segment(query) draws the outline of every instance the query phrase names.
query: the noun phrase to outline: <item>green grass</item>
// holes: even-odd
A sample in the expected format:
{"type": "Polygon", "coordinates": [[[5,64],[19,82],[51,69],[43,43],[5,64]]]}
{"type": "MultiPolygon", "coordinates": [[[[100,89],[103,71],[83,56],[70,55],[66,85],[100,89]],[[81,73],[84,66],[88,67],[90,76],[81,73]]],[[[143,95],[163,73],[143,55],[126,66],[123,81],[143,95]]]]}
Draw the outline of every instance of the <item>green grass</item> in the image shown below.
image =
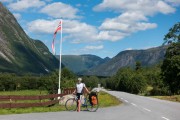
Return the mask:
{"type": "Polygon", "coordinates": [[[176,102],[180,102],[180,95],[174,95],[172,96],[153,96],[151,97],[156,98],[164,100],[172,101],[176,102]]]}
{"type": "Polygon", "coordinates": [[[16,114],[29,113],[33,113],[37,112],[35,113],[44,112],[51,112],[64,111],[65,109],[65,107],[63,106],[61,106],[57,104],[57,105],[50,107],[38,107],[24,108],[19,108],[5,109],[0,109],[0,112],[1,116],[3,114],[16,114]]]}
{"type": "Polygon", "coordinates": [[[101,91],[98,96],[99,102],[100,107],[107,107],[119,105],[121,104],[121,101],[120,101],[115,97],[105,92],[103,92],[101,91]]]}
{"type": "Polygon", "coordinates": [[[20,91],[0,91],[0,95],[46,95],[49,93],[47,91],[33,90],[22,90],[20,91]]]}
{"type": "MultiPolygon", "coordinates": [[[[20,108],[4,109],[0,109],[0,115],[5,114],[15,114],[28,113],[47,112],[51,112],[64,111],[66,110],[64,106],[65,105],[61,105],[57,104],[56,105],[49,107],[36,107],[24,108],[20,108]]],[[[115,106],[121,104],[121,102],[115,97],[109,94],[104,92],[100,92],[98,95],[100,107],[106,107],[115,106]]],[[[0,95],[40,95],[40,91],[36,90],[24,90],[22,91],[5,92],[0,92],[0,95]]],[[[47,92],[42,90],[41,95],[43,95],[47,94],[47,92]]],[[[34,101],[22,101],[27,103],[32,102],[34,101]]],[[[1,100],[0,103],[2,103],[1,100]]],[[[81,108],[84,109],[86,108],[81,108]]]]}
{"type": "MultiPolygon", "coordinates": [[[[159,99],[164,100],[166,100],[176,102],[180,102],[180,95],[164,96],[151,96],[148,94],[148,96],[159,99]]],[[[146,90],[146,91],[147,92],[140,95],[145,95],[150,92],[152,89],[153,91],[153,87],[152,86],[148,86],[146,90]]]]}

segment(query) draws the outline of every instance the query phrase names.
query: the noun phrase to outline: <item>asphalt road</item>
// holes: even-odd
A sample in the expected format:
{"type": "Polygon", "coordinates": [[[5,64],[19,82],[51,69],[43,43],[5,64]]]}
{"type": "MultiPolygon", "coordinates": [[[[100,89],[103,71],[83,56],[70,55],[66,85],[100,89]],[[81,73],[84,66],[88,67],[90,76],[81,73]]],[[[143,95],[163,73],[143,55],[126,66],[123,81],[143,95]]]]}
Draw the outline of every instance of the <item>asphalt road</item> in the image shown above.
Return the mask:
{"type": "Polygon", "coordinates": [[[120,105],[115,107],[102,108],[95,112],[82,111],[78,113],[79,112],[70,112],[66,111],[62,112],[56,112],[36,113],[23,114],[9,115],[0,115],[0,120],[180,120],[180,103],[166,101],[147,97],[139,96],[122,92],[110,91],[108,92],[121,100],[124,103],[120,105]]]}

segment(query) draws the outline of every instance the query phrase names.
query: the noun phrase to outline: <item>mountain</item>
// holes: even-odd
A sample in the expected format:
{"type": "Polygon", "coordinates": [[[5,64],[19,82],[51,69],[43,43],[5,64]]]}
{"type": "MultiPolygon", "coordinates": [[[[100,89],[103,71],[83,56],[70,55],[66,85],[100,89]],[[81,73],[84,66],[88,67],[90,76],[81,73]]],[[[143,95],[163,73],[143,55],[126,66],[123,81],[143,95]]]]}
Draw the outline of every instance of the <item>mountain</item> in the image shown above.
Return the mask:
{"type": "Polygon", "coordinates": [[[5,72],[20,73],[38,73],[36,74],[43,73],[47,73],[57,68],[58,68],[58,60],[50,53],[48,49],[42,42],[38,40],[34,40],[29,37],[28,36],[21,27],[18,23],[14,16],[10,13],[10,11],[3,6],[1,2],[0,3],[0,53],[0,72],[5,72]]]}
{"type": "Polygon", "coordinates": [[[145,50],[129,50],[123,51],[118,54],[110,60],[109,61],[104,63],[105,64],[100,64],[100,65],[88,70],[89,71],[84,72],[83,75],[89,75],[106,76],[111,76],[115,74],[120,68],[125,67],[135,67],[135,63],[138,61],[142,63],[140,64],[143,66],[149,66],[154,65],[158,63],[164,59],[165,51],[166,53],[167,46],[162,46],[160,47],[152,48],[145,50]]]}
{"type": "MultiPolygon", "coordinates": [[[[106,57],[108,58],[103,59],[97,56],[93,55],[62,55],[62,64],[66,66],[69,69],[75,73],[80,74],[84,71],[88,70],[89,69],[104,63],[110,60],[110,58],[106,57]]],[[[58,58],[59,60],[59,56],[55,56],[58,58]]]]}

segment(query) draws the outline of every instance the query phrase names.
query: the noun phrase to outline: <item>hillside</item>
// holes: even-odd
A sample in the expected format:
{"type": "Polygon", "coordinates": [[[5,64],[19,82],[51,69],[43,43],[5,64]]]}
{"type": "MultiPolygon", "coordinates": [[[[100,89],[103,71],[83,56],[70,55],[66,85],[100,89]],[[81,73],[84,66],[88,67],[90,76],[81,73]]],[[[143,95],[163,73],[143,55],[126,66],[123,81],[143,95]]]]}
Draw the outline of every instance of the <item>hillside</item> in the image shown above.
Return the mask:
{"type": "Polygon", "coordinates": [[[88,70],[89,71],[84,72],[83,75],[89,75],[106,76],[111,76],[115,74],[120,68],[125,67],[134,67],[136,62],[137,61],[141,62],[141,65],[144,66],[149,66],[154,65],[158,63],[164,59],[165,51],[166,53],[167,46],[160,46],[162,47],[158,47],[145,50],[131,50],[123,51],[118,54],[109,61],[105,63],[88,70]]]}
{"type": "MultiPolygon", "coordinates": [[[[97,56],[93,55],[62,55],[62,64],[64,65],[69,69],[75,73],[80,74],[82,72],[94,67],[104,63],[109,60],[111,59],[107,57],[108,58],[103,59],[97,56]]],[[[59,58],[59,56],[55,56],[58,58],[59,58]]]]}
{"type": "Polygon", "coordinates": [[[1,2],[0,3],[0,43],[1,41],[0,48],[0,72],[4,72],[21,73],[19,74],[28,73],[38,73],[36,74],[43,73],[47,73],[57,68],[58,68],[58,60],[50,53],[48,49],[42,42],[38,40],[34,40],[28,37],[24,31],[18,23],[14,16],[3,6],[1,2]]]}

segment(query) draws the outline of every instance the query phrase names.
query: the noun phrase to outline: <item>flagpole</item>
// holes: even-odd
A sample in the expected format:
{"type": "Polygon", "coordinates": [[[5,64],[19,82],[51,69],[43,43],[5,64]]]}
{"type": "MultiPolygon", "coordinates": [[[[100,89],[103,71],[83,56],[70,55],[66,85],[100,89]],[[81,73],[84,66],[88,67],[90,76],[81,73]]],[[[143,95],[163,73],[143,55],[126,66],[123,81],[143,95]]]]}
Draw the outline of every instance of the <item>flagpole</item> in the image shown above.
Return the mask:
{"type": "Polygon", "coordinates": [[[60,42],[60,56],[59,61],[60,59],[59,68],[59,83],[58,94],[61,94],[61,88],[60,90],[61,85],[60,87],[61,77],[61,62],[62,48],[62,18],[61,20],[61,29],[60,42]]]}

